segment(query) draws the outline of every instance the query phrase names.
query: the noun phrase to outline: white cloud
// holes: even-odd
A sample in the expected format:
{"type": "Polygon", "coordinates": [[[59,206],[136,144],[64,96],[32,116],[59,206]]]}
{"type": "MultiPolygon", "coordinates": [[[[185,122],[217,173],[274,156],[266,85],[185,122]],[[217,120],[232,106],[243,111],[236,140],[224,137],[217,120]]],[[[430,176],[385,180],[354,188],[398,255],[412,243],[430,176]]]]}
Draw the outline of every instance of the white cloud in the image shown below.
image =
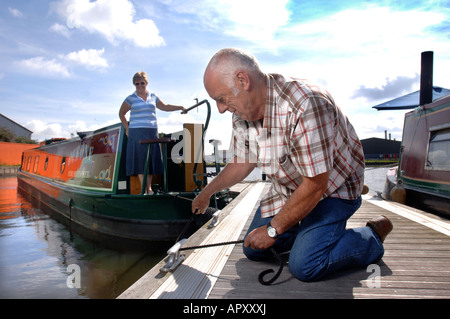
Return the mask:
{"type": "Polygon", "coordinates": [[[33,132],[32,137],[33,140],[40,141],[47,139],[59,137],[67,138],[70,137],[69,132],[65,131],[60,124],[56,123],[47,123],[40,120],[33,120],[26,123],[25,126],[33,132]]]}
{"type": "Polygon", "coordinates": [[[214,0],[215,14],[222,15],[222,19],[228,20],[232,23],[232,27],[224,29],[225,33],[238,37],[244,38],[251,41],[259,41],[270,42],[274,37],[277,31],[289,21],[289,11],[285,8],[288,1],[258,0],[249,0],[245,1],[239,0],[222,0],[218,2],[214,0]]]}
{"type": "Polygon", "coordinates": [[[158,111],[157,116],[158,128],[158,132],[167,134],[179,131],[182,129],[184,123],[200,123],[196,120],[189,114],[180,114],[180,112],[172,112],[168,113],[160,111],[158,111]]]}
{"type": "Polygon", "coordinates": [[[96,130],[102,127],[117,123],[118,121],[104,123],[102,124],[96,124],[90,125],[88,126],[84,121],[78,120],[75,123],[68,126],[68,131],[75,136],[77,132],[83,132],[96,130]]]}
{"type": "Polygon", "coordinates": [[[419,74],[416,74],[416,76],[412,78],[403,76],[400,76],[394,79],[386,78],[386,84],[379,87],[372,88],[362,85],[354,91],[352,98],[364,97],[369,101],[377,101],[381,99],[390,98],[395,98],[402,94],[409,93],[413,91],[413,86],[419,82],[420,80],[419,74]]]}
{"type": "Polygon", "coordinates": [[[67,67],[62,64],[54,59],[47,60],[43,57],[39,56],[40,57],[36,57],[19,61],[17,64],[22,72],[29,73],[34,73],[39,75],[50,76],[55,76],[70,77],[71,75],[67,67]]]}
{"type": "MultiPolygon", "coordinates": [[[[284,29],[275,40],[281,53],[294,57],[298,55],[299,59],[282,60],[278,63],[272,62],[268,66],[271,72],[282,72],[307,79],[320,84],[329,90],[339,104],[346,108],[352,105],[354,110],[370,107],[372,104],[356,98],[355,91],[360,87],[379,89],[379,100],[410,92],[400,92],[386,91],[386,81],[391,82],[397,79],[410,79],[409,87],[413,92],[418,86],[417,74],[420,73],[420,52],[434,49],[436,56],[444,57],[450,49],[450,42],[444,37],[436,38],[430,33],[430,29],[446,21],[445,12],[422,11],[414,10],[400,11],[370,5],[355,9],[345,10],[314,20],[292,24],[284,29]],[[383,96],[384,90],[390,96],[383,96]]],[[[436,74],[441,69],[436,67],[436,74]]]]}
{"type": "Polygon", "coordinates": [[[199,23],[204,28],[230,35],[253,42],[257,42],[264,46],[271,45],[271,41],[282,26],[286,25],[289,20],[290,12],[286,7],[289,1],[287,0],[279,0],[275,1],[271,0],[205,0],[201,1],[193,0],[189,1],[183,0],[160,0],[170,9],[179,13],[195,15],[195,19],[189,21],[188,23],[199,23]]]}
{"type": "Polygon", "coordinates": [[[39,120],[31,120],[24,125],[33,132],[32,137],[33,140],[40,141],[53,138],[70,138],[77,135],[77,132],[83,132],[96,130],[103,127],[114,124],[118,122],[117,120],[113,120],[103,123],[99,124],[87,125],[84,121],[78,120],[71,124],[67,125],[59,123],[52,123],[46,122],[39,120]]]}
{"type": "Polygon", "coordinates": [[[447,21],[446,13],[441,11],[395,10],[385,7],[366,6],[356,9],[348,9],[321,18],[303,22],[299,16],[296,22],[292,22],[287,26],[282,27],[273,41],[280,59],[275,55],[268,60],[260,61],[265,72],[276,72],[307,79],[322,86],[329,91],[354,126],[361,139],[375,136],[383,138],[385,129],[400,141],[402,135],[402,130],[405,112],[377,112],[370,107],[386,100],[406,94],[418,89],[420,68],[420,52],[428,50],[435,50],[435,72],[437,76],[444,66],[439,60],[446,61],[450,47],[450,43],[446,37],[436,37],[431,33],[432,29],[447,21]],[[291,57],[287,61],[284,56],[291,57]]]}
{"type": "Polygon", "coordinates": [[[350,122],[354,127],[360,139],[364,139],[372,137],[384,138],[384,132],[385,130],[390,134],[392,139],[400,140],[402,139],[404,118],[405,111],[376,111],[372,109],[372,111],[367,113],[347,113],[350,122]]]}
{"type": "Polygon", "coordinates": [[[108,68],[108,64],[107,60],[102,57],[103,53],[104,53],[104,49],[100,50],[91,49],[87,50],[83,49],[78,51],[67,54],[64,58],[69,61],[85,66],[89,69],[108,68]]]}
{"type": "Polygon", "coordinates": [[[66,19],[67,26],[70,28],[76,28],[85,30],[91,33],[96,33],[100,34],[113,44],[118,44],[119,41],[125,40],[132,41],[136,46],[143,47],[152,47],[164,45],[164,39],[159,35],[159,31],[154,22],[149,19],[134,20],[135,12],[133,4],[127,0],[99,0],[95,1],[83,0],[65,0],[53,4],[54,8],[59,15],[66,19]]]}
{"type": "Polygon", "coordinates": [[[50,28],[50,31],[52,31],[60,34],[67,38],[71,37],[70,36],[70,33],[68,28],[67,27],[63,25],[58,23],[54,23],[50,28]]]}
{"type": "Polygon", "coordinates": [[[72,73],[69,70],[70,63],[73,65],[81,65],[85,67],[89,70],[94,70],[92,69],[101,70],[109,67],[107,60],[102,57],[104,49],[99,50],[91,49],[83,49],[78,51],[72,52],[66,55],[59,55],[57,59],[48,59],[41,56],[26,59],[16,62],[21,72],[31,74],[47,77],[60,77],[67,78],[72,77],[72,73]]]}
{"type": "Polygon", "coordinates": [[[16,17],[17,18],[21,18],[23,17],[23,13],[19,10],[14,8],[9,7],[8,10],[12,16],[16,17]]]}
{"type": "Polygon", "coordinates": [[[425,36],[427,28],[445,21],[445,14],[431,11],[420,11],[416,10],[400,11],[393,10],[387,7],[366,6],[360,9],[350,9],[338,12],[330,16],[320,19],[298,24],[285,29],[283,33],[283,42],[279,43],[286,46],[290,43],[295,46],[300,45],[306,52],[317,53],[323,52],[329,55],[330,51],[335,55],[347,54],[352,55],[363,55],[378,56],[382,58],[392,55],[397,57],[399,53],[426,50],[430,38],[425,36]]]}
{"type": "MultiPolygon", "coordinates": [[[[182,18],[192,24],[197,23],[209,30],[245,39],[246,50],[250,48],[260,61],[263,70],[267,72],[277,72],[308,79],[329,90],[336,102],[350,118],[361,138],[376,136],[383,137],[385,129],[401,140],[404,112],[384,113],[375,111],[371,107],[386,100],[417,90],[419,83],[418,75],[420,71],[420,52],[430,50],[435,51],[435,83],[444,86],[448,79],[445,73],[450,45],[445,29],[449,11],[431,7],[427,10],[411,9],[395,9],[384,6],[357,4],[352,8],[340,11],[314,19],[303,19],[302,12],[285,13],[286,4],[273,1],[277,7],[271,7],[268,3],[260,1],[249,10],[244,8],[252,1],[200,1],[160,0],[171,10],[184,14],[182,18]],[[444,28],[439,37],[436,31],[439,27],[444,28]],[[258,51],[265,53],[260,55],[258,51]]],[[[223,125],[222,135],[230,126],[223,125]]],[[[211,133],[219,126],[214,124],[211,128],[211,133]]]]}

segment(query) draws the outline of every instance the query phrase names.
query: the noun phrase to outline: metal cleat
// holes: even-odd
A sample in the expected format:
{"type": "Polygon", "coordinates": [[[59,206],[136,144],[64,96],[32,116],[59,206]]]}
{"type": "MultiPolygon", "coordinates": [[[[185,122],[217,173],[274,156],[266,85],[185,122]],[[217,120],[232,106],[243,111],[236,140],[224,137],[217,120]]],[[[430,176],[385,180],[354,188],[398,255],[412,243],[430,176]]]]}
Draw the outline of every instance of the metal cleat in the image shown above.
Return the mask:
{"type": "Polygon", "coordinates": [[[168,257],[166,263],[160,270],[161,272],[165,272],[166,273],[172,271],[176,268],[177,268],[179,264],[181,264],[184,259],[185,255],[180,255],[180,249],[182,246],[187,240],[186,238],[181,240],[174,245],[167,251],[168,257]]]}
{"type": "Polygon", "coordinates": [[[211,222],[208,226],[207,228],[210,229],[218,225],[220,221],[219,219],[221,212],[221,210],[217,210],[217,211],[213,213],[212,217],[212,221],[211,222]]]}

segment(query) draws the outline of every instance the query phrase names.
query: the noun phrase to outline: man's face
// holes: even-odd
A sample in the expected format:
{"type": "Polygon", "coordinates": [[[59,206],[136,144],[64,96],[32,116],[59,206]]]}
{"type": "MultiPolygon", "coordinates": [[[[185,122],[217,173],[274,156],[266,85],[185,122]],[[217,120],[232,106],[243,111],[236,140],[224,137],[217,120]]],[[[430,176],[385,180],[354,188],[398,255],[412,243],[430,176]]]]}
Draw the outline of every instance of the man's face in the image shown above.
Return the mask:
{"type": "Polygon", "coordinates": [[[252,121],[257,120],[256,116],[257,112],[256,108],[250,101],[250,95],[248,91],[241,89],[236,85],[232,89],[222,82],[218,76],[212,75],[205,78],[205,87],[210,97],[216,101],[219,112],[222,113],[228,111],[236,115],[245,120],[252,121]]]}

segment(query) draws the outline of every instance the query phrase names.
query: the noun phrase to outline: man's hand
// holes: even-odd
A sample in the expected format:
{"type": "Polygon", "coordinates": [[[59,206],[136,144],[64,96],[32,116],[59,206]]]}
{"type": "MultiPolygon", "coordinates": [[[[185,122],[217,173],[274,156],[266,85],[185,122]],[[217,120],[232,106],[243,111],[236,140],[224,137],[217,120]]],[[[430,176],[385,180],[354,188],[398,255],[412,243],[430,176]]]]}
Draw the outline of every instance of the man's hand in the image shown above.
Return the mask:
{"type": "Polygon", "coordinates": [[[203,214],[204,214],[210,203],[210,196],[205,195],[204,192],[202,192],[193,200],[192,205],[192,213],[203,214]]]}
{"type": "Polygon", "coordinates": [[[194,200],[192,204],[192,212],[195,213],[198,209],[198,213],[203,214],[206,210],[209,205],[211,196],[215,193],[219,191],[230,187],[241,181],[256,167],[256,163],[238,163],[237,159],[233,157],[233,160],[227,163],[227,164],[216,177],[209,182],[206,186],[194,200]]]}
{"type": "Polygon", "coordinates": [[[257,228],[250,232],[247,236],[244,242],[244,247],[249,247],[253,249],[267,249],[271,247],[275,244],[276,240],[276,238],[271,238],[267,233],[267,226],[264,226],[257,228]]]}

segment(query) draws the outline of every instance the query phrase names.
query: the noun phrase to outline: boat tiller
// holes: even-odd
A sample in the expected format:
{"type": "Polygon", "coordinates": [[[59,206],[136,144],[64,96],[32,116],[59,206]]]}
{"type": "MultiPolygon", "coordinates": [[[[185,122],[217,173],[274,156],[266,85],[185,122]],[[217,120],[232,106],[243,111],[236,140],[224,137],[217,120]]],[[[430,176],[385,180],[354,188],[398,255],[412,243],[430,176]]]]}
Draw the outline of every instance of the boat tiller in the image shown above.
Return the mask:
{"type": "Polygon", "coordinates": [[[181,264],[184,259],[185,256],[180,254],[180,249],[182,246],[187,240],[188,239],[184,238],[171,247],[167,252],[168,255],[166,263],[160,270],[161,272],[165,272],[166,273],[170,271],[173,271],[180,264],[181,264]]]}

